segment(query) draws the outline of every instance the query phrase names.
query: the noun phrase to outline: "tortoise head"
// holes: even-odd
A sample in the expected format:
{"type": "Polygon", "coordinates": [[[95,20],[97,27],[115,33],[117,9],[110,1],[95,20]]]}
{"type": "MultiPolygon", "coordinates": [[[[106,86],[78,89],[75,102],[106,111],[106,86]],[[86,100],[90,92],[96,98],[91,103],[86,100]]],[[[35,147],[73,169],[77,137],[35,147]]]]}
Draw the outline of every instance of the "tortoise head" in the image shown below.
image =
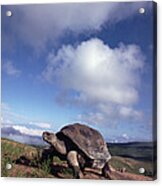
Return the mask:
{"type": "Polygon", "coordinates": [[[52,145],[53,144],[57,141],[57,138],[55,134],[54,133],[46,132],[48,131],[44,132],[43,132],[42,136],[43,140],[52,145]]]}

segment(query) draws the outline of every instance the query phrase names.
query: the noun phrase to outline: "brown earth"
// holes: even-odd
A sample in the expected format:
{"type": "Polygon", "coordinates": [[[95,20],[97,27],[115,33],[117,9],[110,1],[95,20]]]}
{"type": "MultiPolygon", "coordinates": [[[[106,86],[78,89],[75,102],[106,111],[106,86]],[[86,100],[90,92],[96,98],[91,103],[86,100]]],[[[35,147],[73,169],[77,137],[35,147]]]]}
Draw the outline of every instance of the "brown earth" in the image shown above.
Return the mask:
{"type": "MultiPolygon", "coordinates": [[[[3,139],[1,140],[2,154],[2,160],[1,173],[2,177],[24,177],[47,178],[62,178],[69,179],[73,178],[72,171],[68,166],[66,161],[61,161],[58,157],[54,157],[52,164],[48,164],[40,165],[39,160],[39,148],[37,148],[27,145],[11,141],[12,140],[3,139]],[[6,169],[6,164],[11,163],[13,167],[9,170],[6,169]]],[[[149,181],[153,180],[153,177],[149,177],[145,175],[140,175],[138,171],[140,167],[144,167],[146,171],[147,170],[151,170],[152,166],[151,163],[139,161],[131,158],[125,158],[117,156],[113,156],[110,162],[111,169],[108,173],[108,179],[113,180],[132,180],[145,181],[149,181]],[[111,168],[114,167],[115,169],[111,168]]],[[[82,179],[99,179],[103,180],[107,178],[101,176],[101,171],[92,169],[90,168],[86,168],[82,176],[82,179]]]]}

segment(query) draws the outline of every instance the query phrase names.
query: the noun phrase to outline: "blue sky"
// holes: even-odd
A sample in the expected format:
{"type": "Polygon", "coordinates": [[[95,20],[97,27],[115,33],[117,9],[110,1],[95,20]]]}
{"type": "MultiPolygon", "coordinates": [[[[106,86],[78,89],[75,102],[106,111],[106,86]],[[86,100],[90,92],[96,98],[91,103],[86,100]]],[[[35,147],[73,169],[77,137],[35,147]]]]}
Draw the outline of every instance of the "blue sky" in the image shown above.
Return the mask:
{"type": "Polygon", "coordinates": [[[69,123],[79,122],[87,124],[99,130],[107,141],[148,141],[152,140],[152,81],[153,49],[153,33],[152,29],[153,25],[152,2],[124,3],[97,3],[33,5],[23,5],[2,6],[2,119],[2,126],[6,127],[10,126],[19,131],[25,134],[40,135],[43,130],[58,131],[60,128],[69,123]],[[10,9],[14,14],[10,17],[6,17],[5,12],[10,9]],[[139,14],[138,9],[142,7],[146,8],[144,14],[139,14]]]}

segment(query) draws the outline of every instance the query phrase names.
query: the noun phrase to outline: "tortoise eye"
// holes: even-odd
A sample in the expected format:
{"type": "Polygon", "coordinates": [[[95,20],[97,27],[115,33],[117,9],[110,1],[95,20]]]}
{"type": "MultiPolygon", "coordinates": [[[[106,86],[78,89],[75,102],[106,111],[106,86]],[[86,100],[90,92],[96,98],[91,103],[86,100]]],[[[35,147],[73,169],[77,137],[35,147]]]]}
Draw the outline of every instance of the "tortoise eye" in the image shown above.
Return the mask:
{"type": "Polygon", "coordinates": [[[48,132],[43,132],[44,137],[45,136],[49,136],[51,134],[48,132]]]}
{"type": "Polygon", "coordinates": [[[49,136],[51,134],[48,132],[46,132],[46,135],[49,136]]]}

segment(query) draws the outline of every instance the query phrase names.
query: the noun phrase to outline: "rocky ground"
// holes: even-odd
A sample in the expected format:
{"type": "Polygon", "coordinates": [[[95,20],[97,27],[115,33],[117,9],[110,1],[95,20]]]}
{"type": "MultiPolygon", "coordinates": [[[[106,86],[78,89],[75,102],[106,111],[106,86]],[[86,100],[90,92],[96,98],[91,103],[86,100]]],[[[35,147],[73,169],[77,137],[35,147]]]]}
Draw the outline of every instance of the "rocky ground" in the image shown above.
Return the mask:
{"type": "MultiPolygon", "coordinates": [[[[40,158],[39,153],[41,149],[31,146],[19,143],[5,139],[2,139],[2,168],[1,175],[4,177],[27,177],[50,178],[61,178],[68,179],[72,178],[72,170],[68,166],[66,161],[61,161],[58,157],[54,157],[52,165],[49,161],[42,164],[39,163],[40,158]],[[6,166],[9,162],[13,167],[10,169],[6,169],[6,166]]],[[[113,156],[111,162],[110,160],[111,169],[108,174],[108,179],[115,180],[137,180],[148,181],[153,180],[153,176],[141,175],[139,174],[138,170],[142,165],[146,170],[150,170],[151,165],[147,163],[135,160],[130,158],[126,158],[115,156],[113,156]]],[[[90,168],[86,168],[82,176],[82,179],[99,179],[103,180],[107,178],[101,176],[101,172],[99,170],[95,170],[90,168]]]]}

